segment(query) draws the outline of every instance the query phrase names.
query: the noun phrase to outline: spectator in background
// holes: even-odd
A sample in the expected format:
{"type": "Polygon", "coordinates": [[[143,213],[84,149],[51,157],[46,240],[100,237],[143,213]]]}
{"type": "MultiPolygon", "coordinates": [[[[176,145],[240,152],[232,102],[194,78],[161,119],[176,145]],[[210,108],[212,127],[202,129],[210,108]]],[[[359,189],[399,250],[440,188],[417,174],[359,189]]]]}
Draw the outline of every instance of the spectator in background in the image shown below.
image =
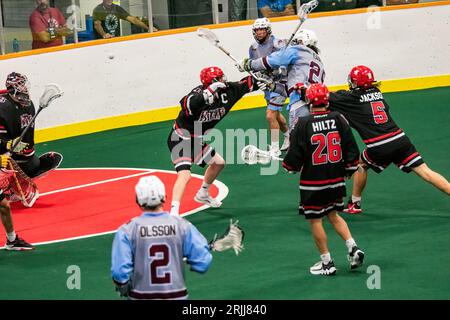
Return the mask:
{"type": "MultiPolygon", "coordinates": [[[[143,29],[148,31],[149,27],[138,18],[130,15],[127,11],[120,6],[113,4],[113,0],[103,0],[101,4],[94,8],[93,12],[94,30],[94,34],[97,39],[105,39],[119,36],[121,35],[120,28],[120,19],[125,20],[143,29]]],[[[154,31],[158,31],[155,27],[154,31]]]]}
{"type": "Polygon", "coordinates": [[[37,8],[32,13],[29,18],[29,24],[32,34],[32,49],[44,48],[63,45],[63,41],[62,37],[67,35],[72,31],[67,28],[65,19],[62,13],[57,8],[53,8],[49,6],[48,0],[36,0],[37,8]]]}
{"type": "Polygon", "coordinates": [[[419,2],[419,0],[387,0],[386,3],[386,5],[395,5],[410,4],[414,4],[419,2]]]}
{"type": "Polygon", "coordinates": [[[259,13],[259,17],[263,17],[270,18],[274,17],[283,16],[295,15],[295,8],[293,2],[295,0],[258,0],[257,5],[259,13]]]}
{"type": "Polygon", "coordinates": [[[228,7],[229,17],[229,21],[237,21],[246,20],[247,18],[247,0],[230,0],[228,1],[229,9],[228,7]]]}

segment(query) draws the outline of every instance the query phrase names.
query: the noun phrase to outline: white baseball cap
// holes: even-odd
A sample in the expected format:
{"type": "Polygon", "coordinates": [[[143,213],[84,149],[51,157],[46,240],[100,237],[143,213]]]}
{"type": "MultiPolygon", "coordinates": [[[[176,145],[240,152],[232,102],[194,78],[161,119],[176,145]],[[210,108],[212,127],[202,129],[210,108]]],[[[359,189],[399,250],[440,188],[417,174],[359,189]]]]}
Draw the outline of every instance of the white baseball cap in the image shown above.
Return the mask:
{"type": "Polygon", "coordinates": [[[164,202],[166,197],[165,192],[165,187],[161,180],[157,176],[151,175],[140,178],[135,188],[136,194],[136,198],[139,205],[144,206],[151,207],[156,206],[164,202]]]}

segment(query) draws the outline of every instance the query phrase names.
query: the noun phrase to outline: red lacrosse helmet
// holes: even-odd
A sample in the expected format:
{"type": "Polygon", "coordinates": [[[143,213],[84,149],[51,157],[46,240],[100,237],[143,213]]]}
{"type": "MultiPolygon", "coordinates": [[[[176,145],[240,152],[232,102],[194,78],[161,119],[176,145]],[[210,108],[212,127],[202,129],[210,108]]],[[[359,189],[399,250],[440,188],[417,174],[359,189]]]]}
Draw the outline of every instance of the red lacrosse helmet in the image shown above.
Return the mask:
{"type": "Polygon", "coordinates": [[[365,66],[359,65],[361,66],[355,66],[350,72],[348,76],[348,82],[351,89],[353,89],[357,88],[357,87],[366,89],[373,86],[373,83],[376,82],[373,72],[371,69],[365,66]]]}
{"type": "Polygon", "coordinates": [[[15,72],[11,72],[7,77],[5,85],[7,90],[11,97],[22,105],[25,106],[29,105],[31,101],[29,95],[29,84],[28,80],[26,76],[15,72]]]}
{"type": "Polygon", "coordinates": [[[317,83],[319,84],[311,84],[306,90],[306,94],[305,92],[307,102],[313,107],[321,107],[326,106],[328,105],[329,93],[328,88],[323,84],[317,83]]]}
{"type": "Polygon", "coordinates": [[[211,83],[224,80],[224,74],[222,70],[218,67],[207,67],[203,69],[202,69],[200,73],[200,79],[204,87],[208,87],[211,83]]]}

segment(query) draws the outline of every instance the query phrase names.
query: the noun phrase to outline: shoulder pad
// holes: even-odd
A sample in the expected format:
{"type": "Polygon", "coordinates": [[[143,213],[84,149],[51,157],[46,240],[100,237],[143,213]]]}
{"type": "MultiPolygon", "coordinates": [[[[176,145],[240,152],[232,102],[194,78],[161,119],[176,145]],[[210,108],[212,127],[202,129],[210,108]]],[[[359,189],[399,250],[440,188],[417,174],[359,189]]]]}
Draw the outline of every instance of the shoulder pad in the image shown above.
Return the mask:
{"type": "Polygon", "coordinates": [[[257,50],[259,46],[260,45],[256,42],[254,42],[250,47],[251,50],[257,50]]]}

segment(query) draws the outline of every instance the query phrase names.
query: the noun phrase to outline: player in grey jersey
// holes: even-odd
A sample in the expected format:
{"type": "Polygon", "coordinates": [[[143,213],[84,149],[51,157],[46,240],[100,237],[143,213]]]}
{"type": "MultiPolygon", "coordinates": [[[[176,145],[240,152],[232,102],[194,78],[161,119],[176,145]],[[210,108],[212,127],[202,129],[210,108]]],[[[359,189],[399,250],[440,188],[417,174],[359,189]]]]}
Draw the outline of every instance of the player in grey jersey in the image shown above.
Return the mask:
{"type": "Polygon", "coordinates": [[[290,112],[289,115],[289,132],[295,127],[298,117],[309,116],[309,110],[305,102],[298,89],[304,86],[308,86],[315,83],[323,83],[325,76],[324,66],[319,56],[319,50],[317,47],[317,37],[314,31],[304,29],[300,29],[295,35],[291,45],[282,50],[274,52],[267,56],[253,60],[254,59],[243,59],[238,66],[240,71],[253,71],[272,70],[283,66],[287,67],[288,76],[287,84],[278,82],[272,83],[268,81],[267,88],[283,95],[289,95],[290,100],[289,105],[290,112]]]}
{"type": "MultiPolygon", "coordinates": [[[[287,96],[267,90],[263,92],[267,105],[266,116],[271,132],[271,145],[270,150],[274,155],[279,156],[281,152],[287,150],[289,146],[289,135],[286,120],[281,112],[287,96]],[[284,140],[280,149],[279,145],[279,130],[284,134],[284,140]]],[[[249,59],[256,59],[267,56],[274,52],[278,51],[284,47],[284,40],[275,38],[271,30],[271,24],[269,18],[261,18],[256,19],[252,27],[252,31],[255,42],[249,47],[249,59]]],[[[267,75],[276,81],[285,81],[288,79],[277,69],[267,73],[267,75]]]]}
{"type": "Polygon", "coordinates": [[[209,246],[204,236],[188,221],[178,216],[171,215],[163,210],[163,205],[165,201],[165,188],[160,179],[155,176],[147,176],[140,179],[135,188],[136,194],[136,202],[144,212],[140,215],[120,227],[115,236],[112,251],[112,277],[117,289],[122,296],[127,296],[131,299],[186,299],[188,295],[184,277],[184,258],[191,267],[191,271],[202,273],[206,272],[212,260],[209,246]]]}

